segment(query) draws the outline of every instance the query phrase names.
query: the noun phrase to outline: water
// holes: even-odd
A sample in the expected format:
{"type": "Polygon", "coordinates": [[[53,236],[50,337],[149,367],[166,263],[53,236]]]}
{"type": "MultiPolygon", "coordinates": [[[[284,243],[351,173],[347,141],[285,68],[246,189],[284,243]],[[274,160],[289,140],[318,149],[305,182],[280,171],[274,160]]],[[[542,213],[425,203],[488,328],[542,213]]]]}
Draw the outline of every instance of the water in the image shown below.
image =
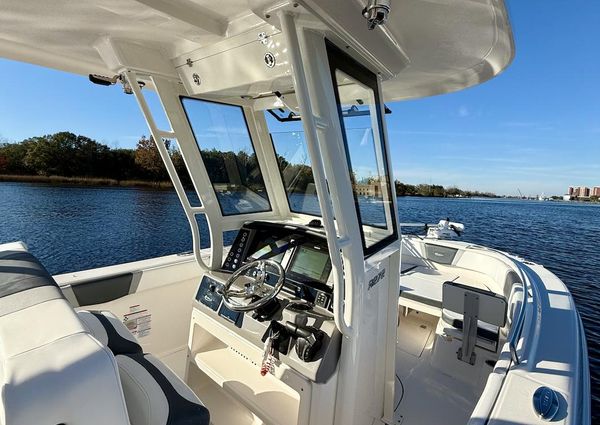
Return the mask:
{"type": "MultiPolygon", "coordinates": [[[[191,235],[185,217],[174,192],[138,189],[61,187],[18,183],[0,183],[0,243],[23,239],[52,274],[75,271],[187,251],[191,249],[191,235]]],[[[575,299],[586,329],[592,376],[594,422],[600,419],[600,317],[597,313],[600,309],[600,250],[597,245],[600,232],[600,205],[526,201],[424,198],[399,198],[400,222],[431,222],[446,218],[466,224],[465,240],[510,252],[543,264],[560,277],[569,287],[575,299]]]]}

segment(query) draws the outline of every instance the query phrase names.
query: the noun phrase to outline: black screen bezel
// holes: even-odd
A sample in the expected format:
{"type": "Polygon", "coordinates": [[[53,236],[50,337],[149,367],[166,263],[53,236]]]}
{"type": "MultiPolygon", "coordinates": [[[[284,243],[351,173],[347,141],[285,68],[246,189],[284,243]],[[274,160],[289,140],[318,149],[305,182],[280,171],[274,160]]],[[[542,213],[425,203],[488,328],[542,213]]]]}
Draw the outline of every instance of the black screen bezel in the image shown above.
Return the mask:
{"type": "Polygon", "coordinates": [[[331,273],[332,267],[331,260],[327,248],[322,246],[308,243],[304,243],[295,248],[286,270],[286,277],[295,282],[305,285],[313,287],[320,290],[326,290],[330,291],[327,281],[331,273]],[[320,279],[317,280],[305,275],[292,271],[294,265],[298,257],[301,248],[307,248],[311,250],[319,252],[327,256],[327,260],[320,279]]]}

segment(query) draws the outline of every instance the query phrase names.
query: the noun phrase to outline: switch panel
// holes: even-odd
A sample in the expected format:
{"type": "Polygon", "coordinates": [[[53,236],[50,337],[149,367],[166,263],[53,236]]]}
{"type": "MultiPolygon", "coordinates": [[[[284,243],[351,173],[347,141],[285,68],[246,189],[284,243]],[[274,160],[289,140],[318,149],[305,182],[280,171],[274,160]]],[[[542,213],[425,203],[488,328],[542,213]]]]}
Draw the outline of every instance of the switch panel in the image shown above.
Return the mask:
{"type": "Polygon", "coordinates": [[[222,286],[222,284],[210,278],[211,277],[204,276],[199,286],[196,296],[196,300],[212,309],[213,311],[217,311],[220,304],[221,304],[222,298],[218,291],[222,286]]]}

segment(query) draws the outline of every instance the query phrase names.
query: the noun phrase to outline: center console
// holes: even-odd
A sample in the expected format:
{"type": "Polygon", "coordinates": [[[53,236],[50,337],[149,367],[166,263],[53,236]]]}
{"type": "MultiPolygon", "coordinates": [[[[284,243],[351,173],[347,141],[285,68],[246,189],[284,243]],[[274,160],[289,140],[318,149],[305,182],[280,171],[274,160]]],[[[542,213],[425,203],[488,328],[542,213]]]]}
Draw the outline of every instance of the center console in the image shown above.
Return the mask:
{"type": "MultiPolygon", "coordinates": [[[[192,324],[190,329],[188,374],[197,374],[209,385],[215,385],[239,400],[252,412],[258,412],[264,422],[287,423],[302,423],[303,398],[309,395],[313,384],[324,384],[335,374],[342,340],[333,320],[332,299],[331,266],[325,236],[317,230],[306,227],[264,222],[251,222],[241,228],[224,261],[221,269],[203,276],[193,302],[192,324]],[[231,310],[224,304],[221,291],[231,274],[246,263],[261,259],[270,259],[279,262],[285,270],[285,281],[281,291],[270,308],[263,311],[240,312],[231,310]],[[268,400],[257,397],[257,389],[270,393],[268,400]],[[293,421],[289,415],[290,409],[299,413],[293,421]],[[276,411],[281,406],[281,417],[276,411]],[[248,388],[254,395],[250,396],[248,388]]],[[[266,284],[273,286],[278,279],[267,275],[266,284]]]]}

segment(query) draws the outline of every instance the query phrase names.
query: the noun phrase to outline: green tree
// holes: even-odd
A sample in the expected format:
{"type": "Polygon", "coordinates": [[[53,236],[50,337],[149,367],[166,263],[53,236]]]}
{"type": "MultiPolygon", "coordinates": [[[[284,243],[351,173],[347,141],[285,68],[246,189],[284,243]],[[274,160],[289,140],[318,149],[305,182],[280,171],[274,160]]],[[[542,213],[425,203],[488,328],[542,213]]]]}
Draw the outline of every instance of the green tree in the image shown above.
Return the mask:
{"type": "Polygon", "coordinates": [[[15,174],[19,175],[26,174],[31,174],[34,172],[24,163],[24,159],[27,153],[28,145],[22,142],[23,143],[6,143],[0,144],[0,174],[15,174]]]}
{"type": "Polygon", "coordinates": [[[183,157],[181,153],[178,149],[175,148],[171,150],[170,154],[173,165],[176,170],[181,182],[184,187],[192,188],[192,182],[188,171],[185,164],[183,157]]]}
{"type": "Polygon", "coordinates": [[[37,174],[49,176],[49,175],[68,176],[73,175],[72,171],[74,159],[72,156],[73,152],[72,146],[77,136],[72,133],[66,132],[62,132],[51,135],[31,138],[24,141],[28,146],[24,161],[25,165],[33,170],[37,174]]]}
{"type": "MultiPolygon", "coordinates": [[[[150,178],[156,181],[165,180],[168,178],[165,167],[157,147],[152,136],[148,138],[142,136],[137,143],[135,151],[135,162],[140,168],[147,178],[150,178]]],[[[170,146],[170,141],[164,141],[168,150],[170,146]]]]}

